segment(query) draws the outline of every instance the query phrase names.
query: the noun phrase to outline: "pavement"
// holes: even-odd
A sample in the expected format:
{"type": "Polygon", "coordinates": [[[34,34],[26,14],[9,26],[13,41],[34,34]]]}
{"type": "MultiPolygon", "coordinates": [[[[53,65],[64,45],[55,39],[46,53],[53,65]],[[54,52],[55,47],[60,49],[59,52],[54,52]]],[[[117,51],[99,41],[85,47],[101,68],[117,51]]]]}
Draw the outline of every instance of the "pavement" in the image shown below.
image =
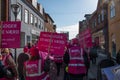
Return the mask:
{"type": "MultiPolygon", "coordinates": [[[[96,64],[92,64],[90,61],[90,67],[88,71],[88,78],[85,80],[97,80],[97,71],[98,63],[102,60],[107,58],[107,56],[105,54],[99,53],[97,59],[96,60],[96,64]]],[[[64,74],[63,66],[62,68],[61,66],[60,74],[57,78],[57,80],[63,80],[64,74]]]]}
{"type": "Polygon", "coordinates": [[[97,59],[96,60],[96,64],[94,64],[90,63],[90,69],[88,71],[88,80],[97,80],[97,73],[98,63],[102,60],[107,58],[107,56],[105,54],[99,53],[97,59]]]}

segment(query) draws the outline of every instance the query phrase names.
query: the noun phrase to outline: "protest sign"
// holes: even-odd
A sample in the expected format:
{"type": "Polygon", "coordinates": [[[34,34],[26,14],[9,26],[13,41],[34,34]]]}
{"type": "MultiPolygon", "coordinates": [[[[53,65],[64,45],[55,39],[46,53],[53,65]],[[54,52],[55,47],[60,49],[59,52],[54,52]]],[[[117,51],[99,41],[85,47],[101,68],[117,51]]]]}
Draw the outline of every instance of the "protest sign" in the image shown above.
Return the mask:
{"type": "Polygon", "coordinates": [[[91,30],[89,29],[87,29],[79,34],[79,40],[80,44],[82,47],[86,47],[87,48],[92,47],[92,39],[91,30]]]}
{"type": "Polygon", "coordinates": [[[40,51],[47,52],[52,55],[59,56],[63,56],[66,44],[67,44],[67,38],[66,34],[62,33],[58,33],[48,32],[42,32],[41,31],[40,36],[38,43],[38,47],[40,51]]]}
{"type": "Polygon", "coordinates": [[[9,22],[2,22],[2,34],[1,38],[2,36],[1,43],[2,43],[1,46],[3,48],[19,48],[20,46],[20,34],[21,22],[11,21],[7,21],[9,22]]]}

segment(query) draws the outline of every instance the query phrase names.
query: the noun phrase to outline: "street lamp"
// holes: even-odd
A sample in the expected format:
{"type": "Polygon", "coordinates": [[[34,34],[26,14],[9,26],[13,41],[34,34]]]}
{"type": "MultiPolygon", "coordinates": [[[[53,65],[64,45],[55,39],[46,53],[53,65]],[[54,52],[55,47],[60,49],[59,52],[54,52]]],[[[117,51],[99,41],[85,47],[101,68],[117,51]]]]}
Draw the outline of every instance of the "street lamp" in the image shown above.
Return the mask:
{"type": "Polygon", "coordinates": [[[20,11],[20,8],[18,4],[11,4],[11,8],[13,13],[15,17],[15,22],[17,20],[17,16],[20,11]]]}
{"type": "MultiPolygon", "coordinates": [[[[11,8],[13,13],[15,17],[15,22],[17,20],[17,16],[20,11],[20,8],[18,4],[11,4],[11,8]]],[[[15,47],[15,56],[14,54],[15,58],[14,56],[15,62],[17,62],[16,59],[17,55],[16,54],[17,52],[15,47]]]]}

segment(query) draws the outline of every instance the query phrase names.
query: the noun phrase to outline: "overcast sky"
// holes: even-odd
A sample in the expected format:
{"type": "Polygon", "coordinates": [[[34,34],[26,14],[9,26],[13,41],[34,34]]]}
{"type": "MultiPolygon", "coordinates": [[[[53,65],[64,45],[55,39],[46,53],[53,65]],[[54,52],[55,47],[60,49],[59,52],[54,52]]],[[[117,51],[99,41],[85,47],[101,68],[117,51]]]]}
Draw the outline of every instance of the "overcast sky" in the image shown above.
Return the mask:
{"type": "Polygon", "coordinates": [[[55,23],[57,27],[57,31],[61,31],[59,30],[66,31],[70,31],[68,32],[72,35],[70,35],[70,40],[73,36],[74,38],[76,34],[77,36],[78,30],[78,22],[84,20],[84,15],[87,14],[91,14],[95,11],[97,6],[98,0],[38,0],[39,4],[40,2],[44,8],[46,13],[47,13],[51,16],[55,23]]]}

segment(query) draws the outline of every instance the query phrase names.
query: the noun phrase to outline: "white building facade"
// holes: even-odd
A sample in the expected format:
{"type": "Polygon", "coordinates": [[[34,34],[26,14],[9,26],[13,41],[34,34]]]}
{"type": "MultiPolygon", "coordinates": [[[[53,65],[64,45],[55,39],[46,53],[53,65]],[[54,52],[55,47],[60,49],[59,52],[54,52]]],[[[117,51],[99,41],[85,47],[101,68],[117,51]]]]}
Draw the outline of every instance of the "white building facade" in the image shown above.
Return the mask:
{"type": "MultiPolygon", "coordinates": [[[[19,13],[17,17],[17,21],[21,21],[21,47],[24,47],[27,43],[31,41],[33,42],[37,39],[39,38],[40,34],[40,32],[45,30],[44,27],[44,23],[43,10],[42,5],[41,5],[36,1],[38,0],[11,0],[11,1],[9,0],[10,5],[8,6],[11,6],[11,4],[18,4],[20,8],[18,9],[20,9],[19,13]]],[[[15,18],[13,13],[11,9],[11,7],[8,8],[10,8],[9,11],[10,9],[9,17],[10,21],[15,21],[15,18]]]]}

